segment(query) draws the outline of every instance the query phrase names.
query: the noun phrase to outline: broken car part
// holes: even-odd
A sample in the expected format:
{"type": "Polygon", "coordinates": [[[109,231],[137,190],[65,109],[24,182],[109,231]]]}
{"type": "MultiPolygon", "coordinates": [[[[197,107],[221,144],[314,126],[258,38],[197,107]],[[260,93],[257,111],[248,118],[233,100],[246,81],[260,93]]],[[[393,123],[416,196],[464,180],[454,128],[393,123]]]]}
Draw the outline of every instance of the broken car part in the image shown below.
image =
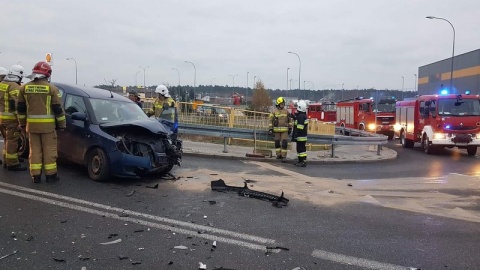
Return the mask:
{"type": "Polygon", "coordinates": [[[225,184],[224,180],[220,179],[215,181],[211,181],[211,189],[215,191],[220,191],[227,192],[225,191],[237,192],[241,196],[254,198],[263,200],[272,201],[273,205],[279,207],[286,206],[290,199],[285,198],[282,190],[281,196],[278,196],[270,194],[249,189],[246,182],[243,187],[229,186],[225,184]]]}

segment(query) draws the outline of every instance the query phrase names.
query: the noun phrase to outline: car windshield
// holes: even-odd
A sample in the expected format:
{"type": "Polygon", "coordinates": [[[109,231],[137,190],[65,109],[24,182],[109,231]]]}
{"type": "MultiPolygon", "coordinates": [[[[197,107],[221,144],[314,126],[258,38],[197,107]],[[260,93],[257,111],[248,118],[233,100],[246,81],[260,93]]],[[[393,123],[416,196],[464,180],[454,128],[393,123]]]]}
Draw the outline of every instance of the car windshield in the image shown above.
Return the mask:
{"type": "Polygon", "coordinates": [[[137,120],[144,119],[148,118],[141,108],[133,102],[125,101],[112,100],[102,99],[89,99],[90,102],[94,111],[94,116],[98,123],[103,124],[103,123],[120,122],[129,122],[137,120]]]}
{"type": "Polygon", "coordinates": [[[438,114],[446,116],[448,115],[457,116],[480,116],[480,101],[476,99],[440,99],[438,102],[438,114]]]}

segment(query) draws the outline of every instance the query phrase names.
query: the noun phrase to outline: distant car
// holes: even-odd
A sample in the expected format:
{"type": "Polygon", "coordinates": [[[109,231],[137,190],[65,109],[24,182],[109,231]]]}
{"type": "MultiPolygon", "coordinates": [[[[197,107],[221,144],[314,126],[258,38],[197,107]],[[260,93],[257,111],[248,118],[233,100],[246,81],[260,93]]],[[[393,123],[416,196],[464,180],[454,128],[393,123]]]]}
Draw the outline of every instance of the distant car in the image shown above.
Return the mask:
{"type": "Polygon", "coordinates": [[[204,106],[198,106],[197,109],[197,115],[200,116],[201,120],[203,120],[207,122],[220,123],[225,123],[229,121],[229,114],[224,108],[211,106],[207,106],[203,105],[204,106]]]}
{"type": "MultiPolygon", "coordinates": [[[[168,130],[158,121],[154,119],[149,119],[139,106],[127,98],[107,90],[89,87],[81,87],[65,84],[55,83],[62,95],[62,101],[66,113],[67,129],[58,132],[58,151],[59,161],[65,161],[86,166],[90,179],[99,181],[107,179],[111,176],[126,177],[138,177],[153,173],[168,173],[181,159],[181,144],[177,146],[170,136],[172,132],[168,130]]],[[[24,154],[29,151],[24,139],[20,149],[24,154]]]]}

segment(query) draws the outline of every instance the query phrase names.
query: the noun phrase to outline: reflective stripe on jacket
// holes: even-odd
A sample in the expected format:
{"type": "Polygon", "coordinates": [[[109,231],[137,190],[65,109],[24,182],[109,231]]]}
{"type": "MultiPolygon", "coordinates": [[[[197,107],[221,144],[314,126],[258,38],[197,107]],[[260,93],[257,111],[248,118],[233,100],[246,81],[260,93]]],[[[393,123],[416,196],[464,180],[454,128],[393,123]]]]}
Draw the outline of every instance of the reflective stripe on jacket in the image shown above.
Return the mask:
{"type": "Polygon", "coordinates": [[[18,83],[14,82],[4,81],[0,83],[0,124],[11,124],[17,122],[16,108],[19,91],[21,87],[18,83]],[[11,105],[12,101],[14,105],[12,109],[11,105]]]}
{"type": "Polygon", "coordinates": [[[273,132],[288,132],[288,129],[292,127],[292,123],[290,117],[288,117],[288,111],[285,109],[280,109],[276,108],[269,116],[269,129],[273,129],[273,132]],[[277,119],[278,123],[278,125],[274,126],[275,119],[277,119]]]}
{"type": "Polygon", "coordinates": [[[297,142],[307,141],[308,126],[309,120],[304,112],[298,112],[295,117],[294,128],[293,132],[297,142]]]}
{"type": "Polygon", "coordinates": [[[40,79],[29,82],[20,89],[18,100],[19,106],[26,106],[26,112],[22,112],[19,110],[18,115],[19,121],[22,126],[26,125],[27,132],[34,133],[47,133],[52,132],[57,128],[65,128],[66,124],[64,111],[61,105],[61,95],[57,87],[51,84],[45,79],[40,79]],[[54,108],[59,106],[60,111],[54,112],[54,108]]]}

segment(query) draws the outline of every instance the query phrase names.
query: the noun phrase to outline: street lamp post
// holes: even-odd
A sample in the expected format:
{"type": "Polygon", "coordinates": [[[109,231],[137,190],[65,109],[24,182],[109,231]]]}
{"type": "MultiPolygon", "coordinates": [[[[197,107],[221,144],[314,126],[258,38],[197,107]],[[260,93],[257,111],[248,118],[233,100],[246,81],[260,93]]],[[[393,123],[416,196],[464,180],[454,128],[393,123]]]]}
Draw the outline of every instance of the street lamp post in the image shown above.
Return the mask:
{"type": "Polygon", "coordinates": [[[415,78],[414,89],[416,93],[417,91],[417,74],[414,74],[415,78]]]}
{"type": "Polygon", "coordinates": [[[443,20],[447,22],[451,25],[453,32],[453,37],[452,54],[451,65],[450,84],[450,92],[454,91],[453,90],[453,76],[454,64],[455,46],[455,29],[452,23],[448,20],[440,17],[429,16],[425,17],[429,19],[434,19],[443,20]]]}
{"type": "Polygon", "coordinates": [[[245,105],[247,105],[248,88],[248,84],[249,72],[247,72],[246,84],[245,99],[245,105]]]}
{"type": "Polygon", "coordinates": [[[146,67],[139,66],[139,68],[143,69],[144,73],[144,91],[146,91],[146,85],[145,81],[146,69],[150,67],[148,66],[144,66],[146,67]]]}
{"type": "Polygon", "coordinates": [[[196,69],[195,64],[189,61],[185,61],[185,63],[187,63],[191,64],[194,68],[194,87],[196,87],[196,69]]]}
{"type": "Polygon", "coordinates": [[[402,91],[401,89],[402,95],[402,101],[404,98],[404,76],[400,76],[402,77],[402,91]]]}
{"type": "Polygon", "coordinates": [[[77,85],[77,63],[75,59],[73,58],[68,58],[65,60],[73,60],[75,63],[75,80],[76,80],[75,84],[77,85]]]}
{"type": "Polygon", "coordinates": [[[137,71],[136,73],[135,80],[135,87],[139,88],[138,87],[138,79],[137,81],[138,73],[141,71],[137,71]]]}
{"type": "Polygon", "coordinates": [[[287,67],[287,84],[286,89],[288,93],[289,90],[289,69],[291,68],[287,67]]]}
{"type": "Polygon", "coordinates": [[[344,83],[342,83],[342,93],[341,97],[342,95],[342,101],[344,97],[344,83]]]}
{"type": "Polygon", "coordinates": [[[228,75],[232,77],[233,81],[232,87],[235,87],[234,81],[235,83],[235,77],[239,75],[237,74],[233,75],[228,75]]]}
{"type": "Polygon", "coordinates": [[[176,70],[178,74],[178,86],[180,86],[180,73],[178,69],[176,68],[171,68],[172,70],[176,70]]]}
{"type": "Polygon", "coordinates": [[[191,64],[194,68],[194,89],[193,87],[194,100],[196,100],[195,92],[196,84],[196,68],[194,63],[189,61],[185,61],[183,62],[191,64]]]}
{"type": "Polygon", "coordinates": [[[301,61],[300,57],[297,53],[289,51],[288,53],[293,54],[294,54],[298,57],[299,63],[299,76],[298,81],[299,83],[298,88],[300,91],[301,87],[300,89],[301,79],[301,61]]]}

